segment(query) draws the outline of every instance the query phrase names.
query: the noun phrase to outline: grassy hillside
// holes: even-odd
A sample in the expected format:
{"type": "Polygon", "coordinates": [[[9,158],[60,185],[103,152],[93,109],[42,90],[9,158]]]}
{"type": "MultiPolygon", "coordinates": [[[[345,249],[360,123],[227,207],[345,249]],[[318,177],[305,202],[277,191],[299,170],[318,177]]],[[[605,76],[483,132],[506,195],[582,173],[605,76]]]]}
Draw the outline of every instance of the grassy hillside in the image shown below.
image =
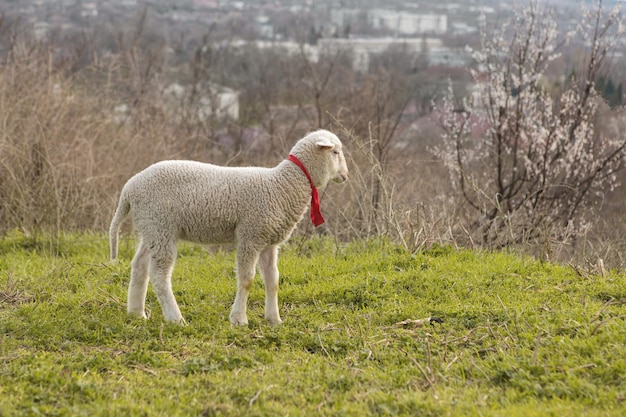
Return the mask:
{"type": "Polygon", "coordinates": [[[147,299],[152,318],[144,321],[126,316],[125,297],[134,243],[128,239],[121,245],[121,261],[109,263],[107,239],[101,235],[67,236],[60,241],[28,238],[15,233],[0,241],[0,415],[90,415],[211,416],[408,415],[559,416],[563,415],[620,416],[626,412],[626,276],[614,273],[601,276],[507,254],[460,251],[440,247],[414,256],[384,241],[356,242],[338,246],[329,240],[296,241],[283,249],[279,264],[281,275],[280,307],[284,325],[273,329],[263,321],[263,285],[258,278],[251,295],[248,328],[231,328],[227,317],[234,297],[233,252],[209,252],[197,247],[182,244],[174,276],[175,291],[188,327],[163,324],[160,308],[151,290],[147,299]],[[406,321],[434,316],[445,320],[441,325],[422,325],[406,321]]]}

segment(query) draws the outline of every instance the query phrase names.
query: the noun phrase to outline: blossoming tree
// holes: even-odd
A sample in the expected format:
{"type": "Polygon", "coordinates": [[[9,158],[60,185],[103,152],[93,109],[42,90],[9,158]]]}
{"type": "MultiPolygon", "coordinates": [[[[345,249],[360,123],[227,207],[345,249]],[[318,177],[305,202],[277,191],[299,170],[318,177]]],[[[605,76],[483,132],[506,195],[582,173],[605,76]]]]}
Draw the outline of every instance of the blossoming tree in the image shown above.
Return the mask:
{"type": "Polygon", "coordinates": [[[596,119],[601,98],[594,88],[594,83],[624,30],[620,4],[608,11],[599,0],[590,6],[582,2],[582,17],[575,28],[566,33],[559,29],[553,13],[548,7],[541,7],[536,0],[530,0],[529,4],[515,12],[505,24],[491,32],[482,26],[480,48],[471,52],[476,63],[472,71],[475,92],[458,104],[451,89],[437,106],[444,131],[442,142],[432,150],[446,163],[453,186],[472,214],[469,230],[478,235],[483,244],[502,245],[539,237],[548,229],[561,234],[577,230],[594,204],[602,194],[618,185],[617,172],[623,167],[626,154],[625,135],[605,135],[598,129],[596,119]],[[547,69],[565,46],[575,41],[584,46],[584,56],[579,68],[574,68],[559,92],[549,92],[546,87],[547,69]]]}

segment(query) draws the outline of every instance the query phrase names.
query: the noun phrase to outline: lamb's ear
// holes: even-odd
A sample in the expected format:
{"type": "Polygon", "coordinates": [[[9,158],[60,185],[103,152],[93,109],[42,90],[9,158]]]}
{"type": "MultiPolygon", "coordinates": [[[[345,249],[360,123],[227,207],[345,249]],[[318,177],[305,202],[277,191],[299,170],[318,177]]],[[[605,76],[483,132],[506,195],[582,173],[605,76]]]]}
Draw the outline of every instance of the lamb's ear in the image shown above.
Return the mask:
{"type": "Polygon", "coordinates": [[[318,149],[323,150],[330,150],[334,149],[336,145],[332,143],[329,141],[319,141],[315,143],[317,144],[318,149]]]}

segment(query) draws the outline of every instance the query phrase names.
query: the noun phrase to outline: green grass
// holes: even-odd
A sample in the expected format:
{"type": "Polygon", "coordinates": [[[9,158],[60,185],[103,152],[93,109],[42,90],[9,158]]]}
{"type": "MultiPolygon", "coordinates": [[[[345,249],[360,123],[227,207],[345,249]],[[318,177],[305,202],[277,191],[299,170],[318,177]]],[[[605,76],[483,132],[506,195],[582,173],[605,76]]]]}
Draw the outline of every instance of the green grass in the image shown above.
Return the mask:
{"type": "Polygon", "coordinates": [[[0,415],[143,416],[257,416],[358,416],[365,415],[456,416],[460,415],[493,416],[622,416],[626,411],[626,276],[613,272],[604,277],[578,273],[571,268],[513,255],[437,248],[414,256],[383,240],[338,245],[323,239],[292,243],[283,249],[279,262],[281,273],[280,307],[284,324],[273,329],[263,319],[263,285],[258,277],[250,297],[248,328],[231,328],[227,317],[235,294],[234,253],[181,245],[174,275],[174,289],[188,326],[164,325],[160,309],[151,290],[147,302],[152,318],[147,321],[126,316],[125,299],[134,242],[122,241],[120,262],[109,263],[106,237],[99,235],[69,235],[59,239],[34,239],[15,233],[0,240],[0,415]],[[400,322],[432,316],[443,318],[444,324],[419,326],[400,322]]]}

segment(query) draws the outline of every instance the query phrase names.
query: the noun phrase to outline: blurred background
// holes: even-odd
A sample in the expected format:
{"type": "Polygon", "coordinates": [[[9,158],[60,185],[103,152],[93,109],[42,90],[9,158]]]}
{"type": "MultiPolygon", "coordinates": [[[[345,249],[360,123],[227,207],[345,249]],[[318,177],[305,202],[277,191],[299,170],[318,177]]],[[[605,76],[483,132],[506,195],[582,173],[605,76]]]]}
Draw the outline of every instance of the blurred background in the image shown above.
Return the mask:
{"type": "Polygon", "coordinates": [[[16,231],[28,234],[107,230],[121,188],[128,178],[158,159],[192,159],[224,165],[276,166],[299,137],[321,127],[335,132],[345,143],[352,181],[322,190],[322,209],[328,223],[316,230],[306,221],[299,225],[298,236],[330,233],[340,241],[385,236],[413,252],[439,244],[492,249],[509,248],[550,260],[596,263],[599,258],[616,268],[624,267],[624,131],[623,86],[626,76],[620,2],[448,0],[432,1],[374,0],[179,0],[0,0],[0,235],[16,231]]]}

